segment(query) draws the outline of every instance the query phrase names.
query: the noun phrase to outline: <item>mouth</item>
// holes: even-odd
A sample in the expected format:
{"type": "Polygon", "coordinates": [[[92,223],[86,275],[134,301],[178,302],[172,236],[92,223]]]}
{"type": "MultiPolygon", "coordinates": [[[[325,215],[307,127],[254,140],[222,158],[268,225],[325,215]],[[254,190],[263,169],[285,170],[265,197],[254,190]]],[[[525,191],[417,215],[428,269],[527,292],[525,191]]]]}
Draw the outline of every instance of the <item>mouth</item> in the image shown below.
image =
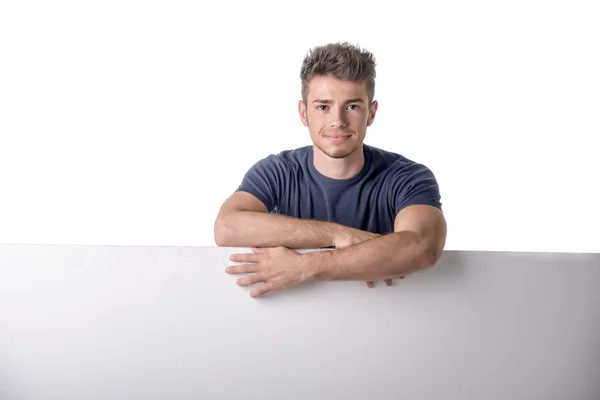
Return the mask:
{"type": "Polygon", "coordinates": [[[326,135],[325,138],[331,141],[338,142],[344,141],[350,138],[353,135],[326,135]]]}

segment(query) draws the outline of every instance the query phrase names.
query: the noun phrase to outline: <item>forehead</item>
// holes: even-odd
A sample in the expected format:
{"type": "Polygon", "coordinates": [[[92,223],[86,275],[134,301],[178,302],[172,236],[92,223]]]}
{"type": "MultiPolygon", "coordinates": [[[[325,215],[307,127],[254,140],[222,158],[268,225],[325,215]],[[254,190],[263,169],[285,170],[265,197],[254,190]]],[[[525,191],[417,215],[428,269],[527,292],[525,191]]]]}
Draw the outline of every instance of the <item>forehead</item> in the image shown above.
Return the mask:
{"type": "Polygon", "coordinates": [[[366,82],[357,82],[337,79],[331,76],[315,76],[310,82],[308,86],[307,100],[311,101],[312,99],[319,98],[338,99],[342,100],[346,98],[367,98],[368,96],[366,82]]]}

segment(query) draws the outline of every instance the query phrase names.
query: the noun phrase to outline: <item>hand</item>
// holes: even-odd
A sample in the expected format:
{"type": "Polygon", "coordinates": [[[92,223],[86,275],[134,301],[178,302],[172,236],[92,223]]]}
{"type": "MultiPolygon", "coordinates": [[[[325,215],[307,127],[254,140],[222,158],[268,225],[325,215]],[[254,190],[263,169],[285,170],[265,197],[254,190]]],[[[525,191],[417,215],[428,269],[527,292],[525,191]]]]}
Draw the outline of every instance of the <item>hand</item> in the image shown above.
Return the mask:
{"type": "Polygon", "coordinates": [[[252,275],[237,279],[237,284],[241,286],[246,286],[261,282],[265,284],[249,293],[251,297],[256,297],[261,296],[271,291],[289,288],[313,279],[313,277],[308,269],[302,263],[302,254],[284,247],[275,247],[273,248],[252,248],[253,253],[239,254],[234,254],[230,256],[230,261],[249,263],[241,265],[227,267],[226,272],[230,274],[255,273],[252,275]]]}
{"type": "Polygon", "coordinates": [[[348,228],[337,234],[334,241],[334,245],[336,249],[340,249],[364,242],[381,236],[381,235],[353,228],[348,228]]]}
{"type": "MultiPolygon", "coordinates": [[[[370,288],[374,288],[374,282],[372,281],[367,281],[367,286],[370,288]]],[[[392,284],[392,279],[386,279],[385,282],[387,286],[391,286],[392,284]]],[[[401,276],[397,279],[405,279],[406,276],[401,276]]]]}

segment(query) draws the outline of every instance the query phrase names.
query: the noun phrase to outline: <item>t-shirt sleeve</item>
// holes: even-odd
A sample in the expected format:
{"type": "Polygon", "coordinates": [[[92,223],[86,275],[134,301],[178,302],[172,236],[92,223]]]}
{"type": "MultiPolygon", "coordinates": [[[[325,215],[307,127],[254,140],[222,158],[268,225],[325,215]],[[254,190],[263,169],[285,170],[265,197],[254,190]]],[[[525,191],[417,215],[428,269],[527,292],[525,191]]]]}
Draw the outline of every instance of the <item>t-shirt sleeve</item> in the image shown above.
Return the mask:
{"type": "Polygon", "coordinates": [[[286,178],[289,174],[288,168],[284,160],[276,155],[271,155],[256,162],[246,173],[243,178],[241,183],[236,190],[236,192],[242,191],[252,194],[264,203],[270,213],[277,208],[283,193],[286,178]]]}
{"type": "Polygon", "coordinates": [[[415,163],[399,165],[392,175],[390,195],[390,202],[396,214],[404,208],[410,205],[419,204],[424,204],[433,206],[442,209],[440,190],[437,180],[433,173],[429,168],[422,164],[415,163]]]}

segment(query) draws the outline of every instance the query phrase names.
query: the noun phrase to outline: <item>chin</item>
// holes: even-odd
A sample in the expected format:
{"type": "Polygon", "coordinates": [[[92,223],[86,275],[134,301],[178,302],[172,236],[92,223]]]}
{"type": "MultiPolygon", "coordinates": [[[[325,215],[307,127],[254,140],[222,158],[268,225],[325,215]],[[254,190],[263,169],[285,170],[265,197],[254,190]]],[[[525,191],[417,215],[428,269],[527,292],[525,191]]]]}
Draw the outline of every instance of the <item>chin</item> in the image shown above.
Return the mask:
{"type": "Polygon", "coordinates": [[[337,147],[325,146],[317,146],[320,150],[328,156],[335,159],[342,159],[347,157],[351,155],[356,149],[356,147],[344,146],[337,147]]]}
{"type": "Polygon", "coordinates": [[[336,151],[332,152],[326,152],[327,155],[332,158],[337,159],[342,159],[348,157],[352,152],[353,151],[347,152],[336,151]]]}

